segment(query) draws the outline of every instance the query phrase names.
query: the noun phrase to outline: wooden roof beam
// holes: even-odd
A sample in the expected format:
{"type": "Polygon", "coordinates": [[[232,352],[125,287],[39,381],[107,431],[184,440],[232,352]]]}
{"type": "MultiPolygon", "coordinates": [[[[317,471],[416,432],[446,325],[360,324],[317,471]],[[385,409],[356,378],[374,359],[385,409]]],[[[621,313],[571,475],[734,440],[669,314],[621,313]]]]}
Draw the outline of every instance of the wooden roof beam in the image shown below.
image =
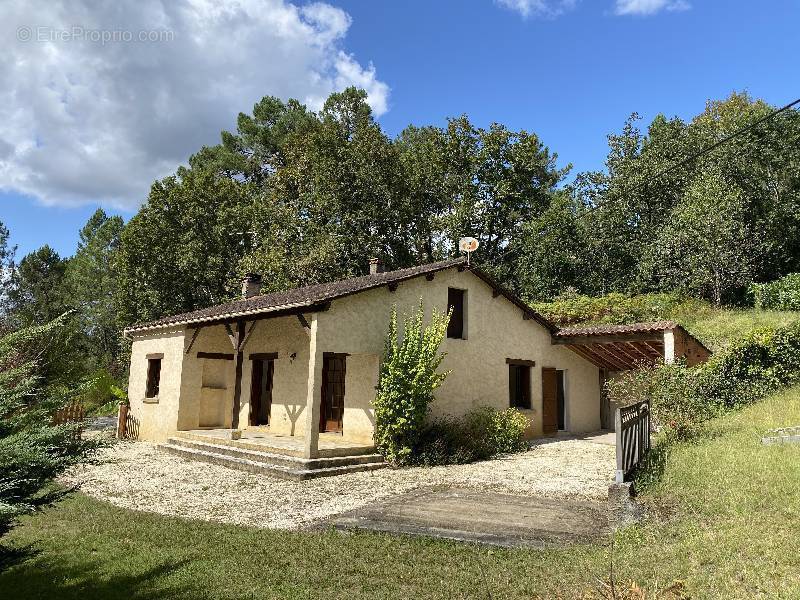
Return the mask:
{"type": "Polygon", "coordinates": [[[620,359],[615,355],[607,350],[602,344],[592,344],[592,351],[604,357],[606,361],[614,365],[616,370],[627,370],[631,368],[627,362],[620,359]]]}

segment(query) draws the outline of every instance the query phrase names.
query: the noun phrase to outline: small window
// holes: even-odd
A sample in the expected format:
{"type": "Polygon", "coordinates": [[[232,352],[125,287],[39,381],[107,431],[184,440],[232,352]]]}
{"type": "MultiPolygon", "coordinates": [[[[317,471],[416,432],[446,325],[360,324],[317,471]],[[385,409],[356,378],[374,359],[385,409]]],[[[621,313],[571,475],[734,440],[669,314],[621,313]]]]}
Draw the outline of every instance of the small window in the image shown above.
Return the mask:
{"type": "Polygon", "coordinates": [[[510,405],[512,408],[531,409],[530,376],[530,366],[521,364],[509,364],[509,383],[510,405]]]}
{"type": "Polygon", "coordinates": [[[451,314],[447,330],[447,337],[455,339],[464,339],[465,295],[465,290],[453,288],[448,288],[448,310],[451,314]]]}
{"type": "Polygon", "coordinates": [[[146,388],[146,398],[154,398],[158,397],[160,384],[160,376],[162,359],[160,358],[148,358],[148,364],[146,388]]]}

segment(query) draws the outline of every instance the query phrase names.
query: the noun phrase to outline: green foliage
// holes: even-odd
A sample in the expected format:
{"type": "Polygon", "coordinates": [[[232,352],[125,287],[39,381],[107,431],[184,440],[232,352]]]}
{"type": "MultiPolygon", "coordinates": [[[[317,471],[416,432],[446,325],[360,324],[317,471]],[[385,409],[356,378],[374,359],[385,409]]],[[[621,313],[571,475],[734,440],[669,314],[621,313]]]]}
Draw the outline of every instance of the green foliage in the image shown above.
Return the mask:
{"type": "Polygon", "coordinates": [[[437,371],[445,355],[438,350],[446,334],[449,317],[434,310],[429,324],[424,324],[424,307],[421,299],[418,309],[404,319],[402,335],[398,328],[396,308],[392,309],[383,360],[381,365],[376,396],[373,404],[375,411],[375,437],[376,447],[388,461],[398,464],[407,463],[418,441],[423,428],[430,403],[434,401],[434,393],[449,373],[437,371]]]}
{"type": "Polygon", "coordinates": [[[648,366],[624,372],[606,384],[610,400],[620,406],[650,399],[653,423],[659,431],[655,444],[637,478],[637,482],[645,488],[659,482],[667,465],[668,459],[675,447],[682,442],[696,439],[702,435],[710,420],[725,413],[760,400],[781,388],[800,381],[800,321],[781,328],[760,328],[740,337],[712,356],[708,362],[689,368],[682,364],[648,366]]]}
{"type": "Polygon", "coordinates": [[[792,273],[772,282],[763,284],[754,284],[750,286],[749,292],[754,304],[757,309],[789,310],[796,311],[800,311],[800,273],[792,273]]]}
{"type": "Polygon", "coordinates": [[[67,261],[63,259],[47,244],[37,250],[26,255],[11,273],[11,285],[9,293],[9,310],[17,324],[22,326],[39,325],[53,320],[69,310],[69,304],[64,283],[67,261]]]}
{"type": "Polygon", "coordinates": [[[147,201],[126,226],[121,236],[118,259],[117,301],[122,325],[191,310],[223,302],[236,292],[231,283],[236,277],[237,264],[252,241],[249,235],[253,201],[246,192],[246,184],[202,171],[181,168],[176,175],[154,183],[147,201]]]}
{"type": "Polygon", "coordinates": [[[758,256],[757,247],[759,242],[757,234],[748,227],[747,209],[743,191],[732,181],[726,181],[725,176],[711,168],[697,175],[687,188],[681,201],[672,209],[654,242],[648,246],[646,256],[640,261],[639,277],[657,288],[675,290],[687,295],[711,299],[717,307],[725,300],[734,301],[737,293],[746,288],[753,275],[753,261],[758,256]]]}
{"type": "Polygon", "coordinates": [[[83,405],[87,414],[98,415],[106,415],[116,413],[118,404],[127,400],[127,394],[118,384],[116,377],[103,368],[84,378],[75,390],[62,390],[65,395],[71,393],[74,400],[83,405]]]}
{"type": "Polygon", "coordinates": [[[407,460],[408,464],[431,466],[449,464],[464,464],[480,460],[484,460],[496,455],[518,452],[526,448],[524,434],[529,425],[529,421],[521,412],[514,408],[499,410],[485,406],[472,410],[463,419],[450,416],[435,419],[425,424],[417,442],[407,460]]]}
{"type": "Polygon", "coordinates": [[[712,356],[706,363],[689,368],[682,364],[650,366],[622,373],[619,377],[607,383],[609,398],[618,405],[625,405],[650,398],[655,425],[677,439],[690,437],[698,432],[703,423],[722,413],[759,400],[781,388],[800,380],[800,321],[781,328],[760,328],[743,336],[712,356]]]}
{"type": "Polygon", "coordinates": [[[607,171],[580,174],[571,189],[580,203],[592,209],[585,217],[587,271],[580,288],[583,293],[629,292],[683,290],[716,302],[739,300],[750,281],[769,281],[784,274],[800,270],[800,154],[797,145],[784,142],[800,133],[800,111],[790,110],[717,148],[714,152],[662,175],[665,168],[766,115],[773,107],[736,92],[723,101],[709,101],[705,111],[688,123],[658,115],[644,133],[635,126],[639,115],[633,114],[619,134],[609,136],[607,171]]]}
{"type": "Polygon", "coordinates": [[[119,321],[116,300],[118,292],[117,262],[120,238],[125,223],[120,216],[110,217],[99,208],[89,219],[85,226],[81,229],[77,252],[67,263],[64,281],[65,290],[70,306],[74,308],[76,325],[79,334],[77,341],[83,357],[82,371],[87,374],[100,369],[107,369],[119,377],[124,373],[120,334],[121,325],[119,321]]]}
{"type": "Polygon", "coordinates": [[[612,293],[597,297],[582,295],[572,290],[568,290],[551,302],[533,303],[533,307],[549,320],[561,326],[581,324],[624,324],[660,320],[683,320],[688,317],[695,319],[699,315],[712,313],[712,308],[707,302],[682,296],[676,293],[657,293],[634,295],[612,293]]]}
{"type": "Polygon", "coordinates": [[[503,410],[498,410],[491,407],[479,407],[466,415],[465,420],[469,429],[479,438],[486,447],[491,455],[516,452],[525,448],[524,435],[529,425],[529,419],[516,408],[510,408],[503,410]]]}
{"type": "Polygon", "coordinates": [[[50,504],[62,497],[67,491],[51,486],[52,480],[69,467],[87,459],[100,444],[98,440],[83,440],[78,434],[81,424],[52,425],[52,418],[55,411],[72,398],[47,394],[42,388],[37,373],[37,360],[41,353],[41,349],[63,324],[63,317],[45,325],[22,329],[0,336],[0,535],[7,533],[19,516],[50,504]]]}

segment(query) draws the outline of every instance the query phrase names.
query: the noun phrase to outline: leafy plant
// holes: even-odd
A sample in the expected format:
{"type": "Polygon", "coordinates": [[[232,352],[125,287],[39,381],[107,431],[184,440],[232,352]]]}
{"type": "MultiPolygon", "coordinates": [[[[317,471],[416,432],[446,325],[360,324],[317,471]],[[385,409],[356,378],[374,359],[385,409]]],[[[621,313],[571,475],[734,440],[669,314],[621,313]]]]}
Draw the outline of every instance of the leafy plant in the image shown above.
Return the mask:
{"type": "Polygon", "coordinates": [[[769,283],[751,285],[749,289],[749,293],[756,308],[764,310],[770,309],[777,310],[787,310],[800,311],[800,273],[793,273],[769,283]]]}
{"type": "Polygon", "coordinates": [[[712,312],[711,304],[701,300],[685,297],[675,293],[658,293],[635,295],[612,293],[596,297],[578,294],[575,290],[567,290],[551,302],[534,303],[533,307],[546,318],[562,326],[593,323],[622,324],[646,321],[663,320],[682,320],[684,316],[690,315],[695,318],[699,314],[712,312]]]}
{"type": "Polygon", "coordinates": [[[418,309],[404,319],[402,335],[398,328],[396,307],[392,308],[375,400],[373,404],[375,411],[375,445],[388,461],[398,464],[406,463],[419,439],[424,425],[430,403],[434,400],[434,393],[450,372],[439,372],[438,369],[445,355],[438,350],[446,334],[449,316],[434,310],[429,325],[424,325],[424,307],[421,298],[418,309]]]}
{"type": "Polygon", "coordinates": [[[487,447],[490,455],[517,452],[525,447],[524,435],[529,425],[529,419],[514,407],[503,410],[497,410],[491,407],[484,406],[476,409],[467,414],[465,418],[468,428],[476,439],[482,440],[483,444],[487,447]]]}
{"type": "Polygon", "coordinates": [[[58,409],[71,402],[72,397],[46,393],[37,374],[37,361],[48,338],[54,335],[63,323],[63,317],[45,325],[17,330],[0,337],[0,535],[7,533],[13,526],[17,517],[53,503],[69,491],[51,485],[52,481],[69,467],[86,459],[103,443],[98,440],[80,439],[81,423],[53,424],[53,415],[58,409]]]}
{"type": "Polygon", "coordinates": [[[486,459],[496,455],[517,452],[525,449],[524,434],[529,425],[529,421],[521,412],[514,408],[499,410],[486,406],[472,410],[462,419],[451,416],[436,419],[426,424],[413,451],[408,460],[411,464],[429,466],[447,464],[462,464],[486,459]]]}
{"type": "Polygon", "coordinates": [[[638,480],[644,486],[656,481],[674,444],[697,437],[708,420],[723,413],[760,400],[780,388],[800,381],[800,321],[781,328],[760,328],[731,343],[707,362],[690,368],[682,364],[648,366],[622,373],[619,377],[607,383],[609,399],[617,405],[626,405],[646,399],[651,401],[653,423],[659,431],[657,441],[638,480]]]}

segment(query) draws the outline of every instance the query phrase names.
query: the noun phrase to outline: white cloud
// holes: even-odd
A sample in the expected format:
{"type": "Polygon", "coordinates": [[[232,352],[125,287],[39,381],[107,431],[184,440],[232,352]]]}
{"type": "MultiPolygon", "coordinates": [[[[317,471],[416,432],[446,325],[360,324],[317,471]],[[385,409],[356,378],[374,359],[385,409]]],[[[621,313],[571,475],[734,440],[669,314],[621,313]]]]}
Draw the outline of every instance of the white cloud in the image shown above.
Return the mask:
{"type": "Polygon", "coordinates": [[[685,0],[616,0],[615,11],[616,15],[652,15],[662,10],[673,11],[682,11],[690,9],[691,5],[685,0]]]}
{"type": "Polygon", "coordinates": [[[555,17],[575,7],[577,0],[495,0],[499,5],[519,13],[524,19],[532,16],[547,17],[555,17]]]}
{"type": "Polygon", "coordinates": [[[330,92],[353,84],[367,89],[370,104],[378,116],[387,110],[389,87],[379,80],[372,64],[363,65],[342,48],[351,20],[346,12],[322,2],[298,7],[284,0],[119,0],[108,4],[85,0],[11,0],[0,6],[0,82],[0,189],[27,194],[49,204],[76,204],[94,202],[132,208],[144,199],[153,180],[170,173],[203,145],[218,143],[220,129],[233,129],[238,112],[248,112],[262,96],[297,97],[317,110],[330,92]],[[161,41],[138,41],[139,34],[161,36],[161,41]],[[116,39],[103,41],[103,33],[116,39]]]}

